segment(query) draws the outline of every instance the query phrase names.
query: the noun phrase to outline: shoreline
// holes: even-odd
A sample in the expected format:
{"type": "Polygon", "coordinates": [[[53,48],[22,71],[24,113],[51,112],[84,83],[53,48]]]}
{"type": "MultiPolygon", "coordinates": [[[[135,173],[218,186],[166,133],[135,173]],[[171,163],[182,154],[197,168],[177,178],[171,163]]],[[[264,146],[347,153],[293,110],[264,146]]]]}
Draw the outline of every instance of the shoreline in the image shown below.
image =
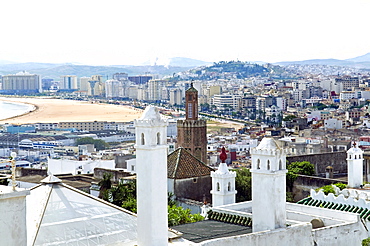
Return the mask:
{"type": "Polygon", "coordinates": [[[39,106],[37,105],[25,102],[17,102],[9,100],[6,100],[2,97],[0,97],[0,101],[16,104],[25,104],[30,105],[34,108],[33,109],[28,111],[24,113],[9,117],[8,118],[0,119],[0,121],[8,120],[19,117],[29,114],[38,110],[39,110],[39,106]]]}

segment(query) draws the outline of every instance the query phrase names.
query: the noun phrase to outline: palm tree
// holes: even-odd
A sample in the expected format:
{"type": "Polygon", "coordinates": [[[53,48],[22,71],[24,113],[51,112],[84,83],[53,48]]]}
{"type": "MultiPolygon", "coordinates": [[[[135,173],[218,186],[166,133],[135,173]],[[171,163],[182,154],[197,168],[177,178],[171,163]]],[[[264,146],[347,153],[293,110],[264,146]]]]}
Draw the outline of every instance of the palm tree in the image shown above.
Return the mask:
{"type": "Polygon", "coordinates": [[[106,200],[108,198],[106,193],[107,190],[111,189],[112,185],[111,178],[114,176],[110,173],[105,173],[103,174],[103,178],[98,184],[100,187],[99,195],[98,197],[103,199],[106,200]]]}

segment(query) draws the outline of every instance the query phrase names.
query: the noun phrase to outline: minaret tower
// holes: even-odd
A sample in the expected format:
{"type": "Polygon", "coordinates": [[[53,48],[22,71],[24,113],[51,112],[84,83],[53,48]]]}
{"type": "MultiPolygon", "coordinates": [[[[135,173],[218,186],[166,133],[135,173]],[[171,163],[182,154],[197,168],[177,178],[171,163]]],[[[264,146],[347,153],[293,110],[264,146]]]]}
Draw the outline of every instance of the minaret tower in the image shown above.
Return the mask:
{"type": "Polygon", "coordinates": [[[227,159],[227,155],[224,147],[222,147],[222,151],[220,157],[221,162],[219,167],[217,171],[211,171],[212,183],[212,188],[211,192],[212,196],[212,206],[215,207],[235,203],[235,197],[237,192],[235,189],[235,182],[236,172],[229,171],[225,161],[227,159]]]}
{"type": "Polygon", "coordinates": [[[363,158],[363,151],[355,145],[357,144],[355,143],[354,143],[352,148],[351,148],[347,151],[347,155],[348,175],[348,186],[352,188],[360,188],[360,187],[363,183],[363,163],[364,159],[363,158]]]}
{"type": "Polygon", "coordinates": [[[185,96],[185,101],[186,120],[177,120],[177,126],[178,134],[177,138],[178,146],[184,148],[188,151],[194,156],[200,160],[207,165],[207,149],[206,126],[206,121],[198,119],[198,91],[194,88],[191,82],[191,87],[186,91],[185,96]]]}
{"type": "Polygon", "coordinates": [[[272,138],[264,138],[259,145],[251,150],[252,164],[251,172],[252,174],[252,196],[253,232],[268,230],[272,230],[285,227],[286,225],[286,154],[284,150],[280,148],[272,138]]]}
{"type": "Polygon", "coordinates": [[[167,187],[167,156],[168,148],[166,141],[167,122],[162,119],[156,107],[148,106],[140,119],[135,120],[136,136],[136,146],[137,186],[137,210],[138,246],[147,246],[156,245],[160,246],[168,244],[167,187]]]}

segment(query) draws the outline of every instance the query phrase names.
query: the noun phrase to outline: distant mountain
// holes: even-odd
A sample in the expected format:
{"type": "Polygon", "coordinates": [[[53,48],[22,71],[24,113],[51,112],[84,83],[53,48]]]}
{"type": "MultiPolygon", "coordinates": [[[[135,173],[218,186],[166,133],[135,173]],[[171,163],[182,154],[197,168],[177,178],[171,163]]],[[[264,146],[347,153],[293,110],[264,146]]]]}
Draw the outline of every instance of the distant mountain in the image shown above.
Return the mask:
{"type": "Polygon", "coordinates": [[[298,61],[288,61],[273,63],[275,64],[284,66],[293,64],[308,65],[320,65],[341,66],[346,66],[355,67],[359,68],[370,69],[370,53],[367,53],[367,54],[353,58],[343,60],[335,59],[317,59],[298,61]]]}
{"type": "Polygon", "coordinates": [[[39,74],[43,78],[51,78],[59,81],[61,75],[75,75],[79,77],[89,77],[93,75],[103,75],[105,79],[110,79],[114,73],[121,73],[123,72],[129,75],[152,74],[157,74],[163,76],[184,71],[191,68],[180,67],[176,67],[168,66],[170,67],[160,66],[124,66],[126,65],[118,66],[120,65],[112,66],[92,66],[84,65],[62,64],[34,63],[21,63],[15,64],[0,65],[0,75],[14,74],[22,71],[26,71],[33,74],[39,74]]]}
{"type": "Polygon", "coordinates": [[[279,65],[283,65],[283,66],[292,64],[309,65],[314,65],[314,64],[318,65],[322,65],[341,66],[353,66],[356,64],[353,62],[345,60],[331,59],[310,59],[312,60],[294,61],[289,61],[273,63],[279,65]]]}
{"type": "Polygon", "coordinates": [[[12,74],[17,73],[21,71],[27,71],[41,69],[46,69],[63,65],[64,64],[45,63],[36,63],[30,62],[28,63],[18,63],[4,64],[0,64],[0,73],[5,74],[3,73],[10,74],[8,73],[12,74]]]}
{"type": "Polygon", "coordinates": [[[355,63],[360,62],[370,62],[370,53],[367,53],[367,54],[360,56],[354,58],[346,59],[346,61],[357,62],[355,63]]]}

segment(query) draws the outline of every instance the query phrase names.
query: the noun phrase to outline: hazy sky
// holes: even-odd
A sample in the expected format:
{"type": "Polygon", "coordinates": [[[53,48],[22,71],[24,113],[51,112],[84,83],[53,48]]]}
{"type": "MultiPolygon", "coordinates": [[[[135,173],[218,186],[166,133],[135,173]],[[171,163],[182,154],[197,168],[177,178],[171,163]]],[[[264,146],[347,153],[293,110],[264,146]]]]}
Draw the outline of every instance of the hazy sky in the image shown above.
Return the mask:
{"type": "Polygon", "coordinates": [[[1,30],[0,60],[23,62],[76,62],[95,65],[138,64],[149,60],[154,61],[157,56],[162,61],[170,57],[187,57],[207,61],[234,60],[271,62],[320,58],[329,58],[344,59],[362,55],[370,52],[370,35],[369,26],[370,0],[252,0],[212,0],[188,0],[184,1],[172,0],[98,0],[5,0],[0,3],[1,12],[0,16],[1,30]]]}

